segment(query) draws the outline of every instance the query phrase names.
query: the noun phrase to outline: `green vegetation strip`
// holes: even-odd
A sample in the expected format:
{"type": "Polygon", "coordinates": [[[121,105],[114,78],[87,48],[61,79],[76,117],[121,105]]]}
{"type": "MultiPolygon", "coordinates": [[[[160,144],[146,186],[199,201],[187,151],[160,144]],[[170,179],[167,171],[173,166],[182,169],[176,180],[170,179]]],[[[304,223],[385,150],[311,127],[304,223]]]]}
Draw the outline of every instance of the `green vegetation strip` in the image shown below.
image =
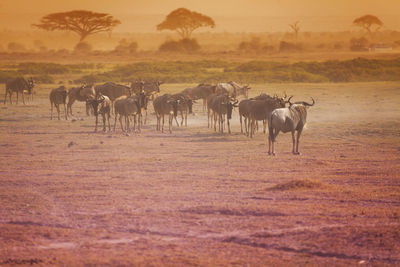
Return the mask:
{"type": "Polygon", "coordinates": [[[334,82],[362,82],[385,81],[400,81],[400,58],[387,60],[358,58],[353,60],[339,61],[309,62],[286,63],[262,61],[251,61],[243,63],[219,61],[181,61],[159,62],[145,62],[130,64],[121,64],[106,69],[104,64],[78,64],[64,65],[52,63],[25,63],[0,67],[0,82],[4,82],[9,78],[22,75],[29,75],[34,76],[37,82],[50,83],[54,81],[53,75],[68,74],[76,76],[75,83],[100,83],[109,81],[118,82],[128,82],[139,79],[146,80],[158,80],[168,83],[212,83],[232,80],[243,83],[259,83],[300,82],[311,83],[334,82]]]}

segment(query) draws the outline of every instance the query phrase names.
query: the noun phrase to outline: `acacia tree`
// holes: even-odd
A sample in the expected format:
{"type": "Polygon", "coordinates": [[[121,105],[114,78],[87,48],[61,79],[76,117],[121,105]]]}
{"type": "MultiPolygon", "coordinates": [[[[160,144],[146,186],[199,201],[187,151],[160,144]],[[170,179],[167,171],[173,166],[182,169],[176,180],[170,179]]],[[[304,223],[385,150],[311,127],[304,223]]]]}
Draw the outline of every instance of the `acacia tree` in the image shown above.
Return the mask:
{"type": "Polygon", "coordinates": [[[121,23],[120,21],[116,19],[112,16],[106,13],[98,13],[90,11],[82,10],[74,10],[67,12],[53,13],[42,17],[39,24],[32,24],[32,26],[45,30],[50,31],[58,30],[67,31],[72,31],[80,36],[80,43],[88,36],[101,32],[110,32],[113,28],[121,23]]]}
{"type": "Polygon", "coordinates": [[[209,27],[214,28],[215,24],[214,20],[210,17],[184,8],[178,8],[170,13],[163,22],[157,25],[157,30],[161,31],[162,30],[173,30],[177,32],[183,39],[190,38],[193,31],[201,27],[209,27]]]}
{"type": "Polygon", "coordinates": [[[296,22],[292,24],[289,24],[290,28],[293,30],[295,37],[296,41],[297,41],[299,32],[300,30],[299,21],[296,22]]]}
{"type": "Polygon", "coordinates": [[[378,17],[371,15],[365,15],[355,19],[353,22],[354,25],[361,27],[367,31],[371,36],[372,34],[371,28],[373,25],[377,25],[376,31],[377,30],[383,25],[383,23],[378,17]]]}

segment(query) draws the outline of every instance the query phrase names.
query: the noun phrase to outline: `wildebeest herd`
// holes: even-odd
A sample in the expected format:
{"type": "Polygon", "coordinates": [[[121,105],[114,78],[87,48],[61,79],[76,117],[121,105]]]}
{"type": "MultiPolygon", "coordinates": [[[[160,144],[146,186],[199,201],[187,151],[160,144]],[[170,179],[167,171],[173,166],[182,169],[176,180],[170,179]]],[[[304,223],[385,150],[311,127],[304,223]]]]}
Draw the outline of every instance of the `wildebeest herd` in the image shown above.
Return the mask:
{"type": "MultiPolygon", "coordinates": [[[[164,132],[164,117],[168,116],[168,129],[171,134],[174,118],[177,125],[187,125],[187,117],[192,111],[193,103],[201,99],[203,103],[203,111],[207,110],[208,126],[221,133],[226,129],[231,134],[230,123],[233,109],[238,106],[241,129],[241,133],[252,138],[258,127],[258,121],[262,121],[264,134],[268,126],[268,154],[275,155],[274,148],[274,143],[279,132],[291,132],[293,145],[292,154],[299,154],[298,146],[301,133],[306,122],[307,114],[307,108],[316,104],[313,98],[311,104],[303,101],[291,103],[292,97],[264,94],[248,99],[249,86],[242,86],[232,81],[226,83],[210,84],[200,84],[194,87],[187,88],[177,94],[166,94],[159,95],[161,82],[157,81],[134,81],[128,86],[107,82],[97,86],[85,84],[79,87],[74,87],[67,90],[63,85],[50,91],[49,97],[51,106],[51,120],[53,116],[53,105],[56,109],[60,120],[60,105],[64,106],[65,120],[72,114],[72,104],[76,101],[84,101],[86,105],[86,112],[88,116],[91,111],[95,117],[95,131],[97,131],[99,113],[103,118],[103,131],[111,130],[110,116],[114,112],[114,132],[118,119],[122,132],[127,133],[131,131],[140,131],[142,124],[146,124],[148,103],[152,101],[155,114],[157,119],[156,130],[164,132]],[[181,117],[181,123],[177,122],[178,112],[181,117]],[[133,128],[129,127],[133,120],[133,128]],[[244,98],[239,102],[238,97],[244,98]]],[[[17,92],[17,104],[19,92],[21,93],[24,105],[24,92],[32,95],[34,83],[32,78],[26,79],[19,77],[6,82],[5,103],[9,94],[10,104],[12,92],[17,92]]]]}

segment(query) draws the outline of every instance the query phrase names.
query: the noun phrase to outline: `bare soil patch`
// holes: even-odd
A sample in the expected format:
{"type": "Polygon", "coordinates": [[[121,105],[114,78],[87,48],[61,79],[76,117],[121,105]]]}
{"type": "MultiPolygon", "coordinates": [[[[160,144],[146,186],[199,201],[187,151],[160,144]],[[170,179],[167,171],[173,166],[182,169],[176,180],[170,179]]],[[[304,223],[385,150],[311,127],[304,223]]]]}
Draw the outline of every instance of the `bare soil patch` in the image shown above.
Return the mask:
{"type": "MultiPolygon", "coordinates": [[[[200,102],[194,107],[195,114],[188,117],[188,127],[173,127],[173,134],[156,132],[154,115],[150,111],[149,122],[140,133],[125,135],[121,132],[94,133],[94,117],[86,117],[83,103],[73,104],[75,117],[67,121],[50,120],[50,104],[47,97],[52,85],[41,85],[33,102],[23,105],[0,104],[0,265],[47,265],[80,266],[86,265],[207,266],[357,265],[361,264],[396,266],[400,265],[400,133],[400,83],[357,83],[352,84],[265,84],[252,86],[252,96],[262,92],[295,95],[296,100],[308,100],[311,95],[316,101],[316,106],[309,109],[308,124],[300,143],[301,156],[291,155],[291,135],[280,134],[277,138],[276,157],[268,156],[266,137],[259,131],[252,140],[241,134],[237,110],[233,115],[231,135],[216,133],[207,127],[207,119],[200,102]]],[[[176,92],[189,85],[162,84],[162,92],[176,92]]]]}

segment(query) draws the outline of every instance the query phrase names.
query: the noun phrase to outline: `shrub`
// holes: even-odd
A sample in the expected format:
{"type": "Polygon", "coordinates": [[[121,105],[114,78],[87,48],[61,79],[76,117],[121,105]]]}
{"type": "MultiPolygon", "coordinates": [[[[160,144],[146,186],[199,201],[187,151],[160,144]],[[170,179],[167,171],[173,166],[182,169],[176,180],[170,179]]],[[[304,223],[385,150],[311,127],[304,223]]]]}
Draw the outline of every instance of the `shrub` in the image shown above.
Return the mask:
{"type": "Polygon", "coordinates": [[[15,42],[10,42],[7,47],[10,52],[25,52],[26,50],[25,46],[22,44],[15,42]]]}
{"type": "Polygon", "coordinates": [[[344,45],[344,44],[340,42],[336,42],[333,47],[335,50],[339,50],[343,49],[344,45]]]}
{"type": "Polygon", "coordinates": [[[266,43],[262,43],[260,40],[260,38],[256,38],[254,37],[249,41],[243,41],[239,44],[238,49],[238,50],[248,52],[259,52],[261,51],[266,52],[270,52],[274,50],[274,47],[266,43]]]}
{"type": "Polygon", "coordinates": [[[53,63],[21,63],[19,64],[18,65],[18,71],[23,74],[35,74],[39,75],[58,74],[63,74],[68,73],[70,72],[67,66],[59,64],[53,63]]]}
{"type": "Polygon", "coordinates": [[[352,38],[350,41],[350,50],[353,51],[368,51],[368,47],[369,43],[367,39],[364,37],[360,37],[362,38],[352,38]]]}
{"type": "Polygon", "coordinates": [[[79,42],[74,48],[74,52],[77,53],[90,53],[92,50],[92,46],[89,44],[85,42],[79,42]]]}
{"type": "Polygon", "coordinates": [[[281,41],[279,47],[279,51],[282,52],[296,52],[304,50],[301,43],[294,43],[283,41],[281,41]]]}
{"type": "Polygon", "coordinates": [[[138,48],[138,44],[136,42],[132,41],[130,42],[123,38],[115,48],[114,51],[115,52],[119,54],[132,54],[136,53],[138,48]]]}
{"type": "Polygon", "coordinates": [[[54,78],[49,75],[37,75],[39,76],[34,76],[33,78],[36,83],[52,84],[55,83],[54,78]]]}
{"type": "Polygon", "coordinates": [[[195,52],[199,50],[200,49],[200,45],[198,43],[196,39],[192,39],[187,38],[177,41],[167,41],[162,44],[159,48],[159,51],[164,52],[187,52],[185,53],[195,52]]]}

